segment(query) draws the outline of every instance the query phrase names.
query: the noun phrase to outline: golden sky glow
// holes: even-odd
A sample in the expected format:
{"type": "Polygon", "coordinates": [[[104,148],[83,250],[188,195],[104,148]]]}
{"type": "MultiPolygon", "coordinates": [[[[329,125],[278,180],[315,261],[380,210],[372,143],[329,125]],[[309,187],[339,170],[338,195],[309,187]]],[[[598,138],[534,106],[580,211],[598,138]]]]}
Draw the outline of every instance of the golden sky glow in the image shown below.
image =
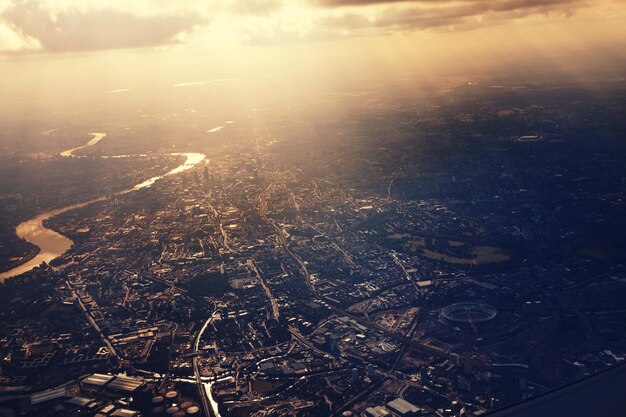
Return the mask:
{"type": "Polygon", "coordinates": [[[584,21],[593,26],[601,20],[609,24],[624,23],[624,1],[540,0],[436,0],[413,1],[381,0],[150,0],[109,0],[105,1],[83,0],[0,0],[0,51],[7,53],[80,51],[152,47],[184,43],[274,44],[328,40],[359,36],[373,37],[400,33],[476,31],[495,26],[515,27],[553,23],[562,24],[564,32],[574,23],[584,21]]]}
{"type": "Polygon", "coordinates": [[[412,1],[382,0],[64,0],[0,0],[0,92],[43,95],[79,86],[96,91],[128,91],[143,83],[156,82],[165,85],[200,82],[217,79],[277,77],[294,84],[304,79],[339,83],[364,74],[374,77],[400,77],[407,71],[420,73],[425,81],[447,72],[456,73],[518,71],[522,73],[548,68],[573,75],[594,68],[623,70],[626,54],[626,2],[621,0],[434,0],[412,1]]]}

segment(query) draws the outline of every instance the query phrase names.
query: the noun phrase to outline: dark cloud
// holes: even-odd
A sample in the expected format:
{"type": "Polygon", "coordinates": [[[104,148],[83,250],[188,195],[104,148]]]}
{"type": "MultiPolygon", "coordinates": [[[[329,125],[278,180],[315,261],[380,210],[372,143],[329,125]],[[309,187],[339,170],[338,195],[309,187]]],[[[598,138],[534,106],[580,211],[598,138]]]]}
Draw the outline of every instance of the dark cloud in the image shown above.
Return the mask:
{"type": "Polygon", "coordinates": [[[364,7],[340,8],[329,13],[325,7],[318,7],[322,12],[312,17],[311,26],[305,31],[289,28],[277,23],[269,31],[261,32],[252,30],[242,33],[241,40],[249,44],[275,44],[331,40],[356,36],[370,36],[429,29],[443,31],[461,31],[481,28],[501,24],[535,14],[559,13],[569,15],[579,8],[588,4],[585,0],[432,0],[411,1],[389,0],[384,1],[374,0],[313,0],[336,6],[357,5],[364,7]],[[365,7],[375,3],[379,5],[373,8],[365,7]]]}
{"type": "Polygon", "coordinates": [[[60,12],[54,17],[36,0],[17,0],[0,15],[0,21],[19,33],[37,40],[42,45],[42,52],[61,52],[114,49],[148,47],[174,43],[182,36],[192,31],[199,25],[206,23],[205,19],[195,14],[173,15],[140,16],[110,9],[92,10],[82,10],[74,9],[60,12]]]}
{"type": "Polygon", "coordinates": [[[338,29],[358,31],[386,28],[390,30],[414,30],[434,28],[449,27],[460,30],[483,26],[520,18],[535,14],[556,12],[568,15],[573,14],[574,10],[587,4],[584,0],[476,0],[454,1],[444,0],[410,1],[388,0],[384,1],[372,0],[317,0],[327,6],[364,6],[376,3],[389,5],[376,12],[374,18],[370,18],[359,12],[351,12],[338,16],[328,16],[321,20],[320,24],[330,29],[338,29]],[[402,3],[404,7],[396,7],[397,3],[402,3]]]}

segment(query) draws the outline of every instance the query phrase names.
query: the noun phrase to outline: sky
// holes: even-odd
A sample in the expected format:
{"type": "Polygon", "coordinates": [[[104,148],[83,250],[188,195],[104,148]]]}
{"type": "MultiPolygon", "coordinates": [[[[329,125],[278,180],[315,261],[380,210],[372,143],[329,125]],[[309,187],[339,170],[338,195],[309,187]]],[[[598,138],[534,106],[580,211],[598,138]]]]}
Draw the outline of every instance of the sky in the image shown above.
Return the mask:
{"type": "Polygon", "coordinates": [[[55,53],[132,48],[144,48],[189,43],[221,43],[253,45],[306,42],[368,36],[373,37],[420,31],[441,32],[479,31],[498,25],[514,26],[553,23],[561,24],[563,31],[585,21],[589,28],[601,26],[605,23],[624,23],[624,1],[564,0],[427,0],[419,1],[373,0],[180,0],[175,1],[159,0],[0,0],[0,49],[4,54],[42,52],[55,53]]]}
{"type": "Polygon", "coordinates": [[[626,1],[618,0],[222,0],[0,0],[0,93],[24,96],[58,95],[71,89],[107,91],[128,90],[147,83],[170,85],[209,81],[214,79],[253,78],[261,82],[269,76],[284,80],[284,88],[315,82],[342,84],[357,77],[390,78],[418,72],[424,81],[446,74],[499,74],[511,72],[528,73],[549,68],[574,77],[607,69],[622,71],[626,55],[626,1]]]}

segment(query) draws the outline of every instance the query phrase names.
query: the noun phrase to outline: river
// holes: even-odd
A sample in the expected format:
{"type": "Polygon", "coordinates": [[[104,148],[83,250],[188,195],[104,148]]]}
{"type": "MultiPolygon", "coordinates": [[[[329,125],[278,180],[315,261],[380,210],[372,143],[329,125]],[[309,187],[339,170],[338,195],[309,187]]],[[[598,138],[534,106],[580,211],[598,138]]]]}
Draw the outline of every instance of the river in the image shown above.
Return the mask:
{"type": "MultiPolygon", "coordinates": [[[[45,227],[44,222],[48,219],[74,209],[80,208],[107,199],[105,195],[96,198],[49,211],[36,216],[19,224],[16,228],[17,236],[38,247],[39,251],[37,255],[28,261],[14,268],[0,274],[0,282],[12,277],[25,273],[39,266],[44,262],[48,263],[68,251],[73,246],[73,241],[65,236],[49,228],[45,227]]],[[[156,176],[137,184],[132,187],[118,192],[113,195],[121,195],[152,186],[155,182],[164,177],[180,173],[190,169],[205,159],[205,155],[198,153],[175,153],[171,155],[185,156],[185,160],[182,164],[162,175],[156,176]]],[[[74,152],[89,146],[93,146],[107,135],[104,133],[90,133],[94,137],[88,142],[82,146],[61,152],[61,156],[68,157],[77,157],[74,152]]]]}
{"type": "Polygon", "coordinates": [[[96,144],[106,136],[106,133],[91,133],[89,134],[93,136],[93,138],[85,144],[81,146],[69,150],[63,151],[59,154],[64,157],[75,157],[74,152],[87,147],[92,146],[96,144]]]}

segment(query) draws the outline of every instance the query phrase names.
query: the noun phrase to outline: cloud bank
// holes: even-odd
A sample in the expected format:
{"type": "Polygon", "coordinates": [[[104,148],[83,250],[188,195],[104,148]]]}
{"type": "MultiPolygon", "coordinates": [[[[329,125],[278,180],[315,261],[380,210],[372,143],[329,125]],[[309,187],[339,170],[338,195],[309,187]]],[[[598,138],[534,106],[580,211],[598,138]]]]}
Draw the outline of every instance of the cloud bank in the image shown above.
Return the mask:
{"type": "Polygon", "coordinates": [[[396,30],[419,30],[430,29],[465,30],[495,24],[538,14],[558,13],[564,15],[571,15],[579,8],[586,6],[587,2],[580,0],[468,0],[459,1],[437,0],[418,1],[380,0],[318,0],[318,4],[324,7],[350,9],[344,14],[332,16],[322,19],[322,23],[328,27],[336,29],[357,31],[369,30],[384,28],[396,30]],[[376,12],[367,14],[361,12],[373,5],[378,6],[376,12]]]}
{"type": "MultiPolygon", "coordinates": [[[[591,8],[598,5],[590,0],[306,0],[178,0],[174,2],[163,0],[110,0],[104,3],[93,0],[0,0],[0,52],[8,53],[33,52],[62,52],[151,47],[180,43],[198,33],[206,37],[228,33],[242,43],[259,44],[333,39],[354,36],[372,36],[421,30],[455,31],[468,30],[520,20],[532,16],[569,16],[584,8],[591,8]]],[[[624,2],[620,0],[606,3],[617,4],[623,12],[624,2]]]]}
{"type": "Polygon", "coordinates": [[[9,45],[0,45],[0,49],[11,52],[27,51],[64,52],[150,47],[180,42],[196,28],[208,24],[208,19],[194,12],[144,15],[108,8],[73,8],[56,11],[46,8],[43,2],[36,0],[15,1],[0,14],[0,33],[5,32],[5,41],[9,45]]]}

